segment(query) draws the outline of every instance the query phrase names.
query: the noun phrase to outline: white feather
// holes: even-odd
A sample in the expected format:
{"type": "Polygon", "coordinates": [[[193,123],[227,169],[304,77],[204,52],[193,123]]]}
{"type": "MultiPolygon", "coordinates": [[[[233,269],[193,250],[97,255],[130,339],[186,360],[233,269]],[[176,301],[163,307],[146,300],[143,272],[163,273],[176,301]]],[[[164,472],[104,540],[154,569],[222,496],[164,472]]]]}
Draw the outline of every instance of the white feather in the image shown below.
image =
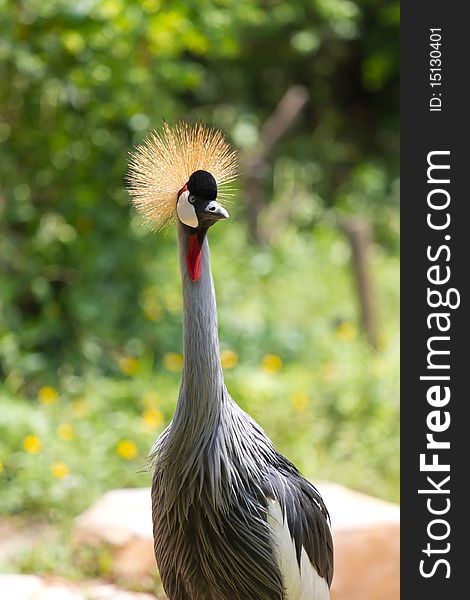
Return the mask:
{"type": "Polygon", "coordinates": [[[326,580],[319,575],[313,566],[304,548],[302,546],[300,569],[297,561],[295,545],[288,526],[287,520],[283,514],[278,501],[270,499],[268,503],[268,522],[271,528],[272,544],[277,562],[284,580],[287,600],[330,600],[329,588],[326,580]]]}
{"type": "Polygon", "coordinates": [[[198,228],[199,223],[194,206],[190,203],[188,199],[190,194],[189,189],[180,195],[177,202],[177,213],[180,220],[184,224],[193,228],[198,228]]]}

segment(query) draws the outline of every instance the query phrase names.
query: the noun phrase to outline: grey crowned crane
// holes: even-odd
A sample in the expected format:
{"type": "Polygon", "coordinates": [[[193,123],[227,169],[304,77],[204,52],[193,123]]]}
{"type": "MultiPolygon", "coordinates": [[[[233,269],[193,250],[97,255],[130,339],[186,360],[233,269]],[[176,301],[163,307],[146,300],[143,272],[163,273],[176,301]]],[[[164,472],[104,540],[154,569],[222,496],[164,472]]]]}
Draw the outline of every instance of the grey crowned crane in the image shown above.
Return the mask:
{"type": "Polygon", "coordinates": [[[158,439],[153,450],[152,510],[155,554],[164,589],[170,600],[327,600],[333,573],[333,547],[327,509],[317,489],[301,475],[294,465],[278,452],[260,426],[238,407],[226,389],[220,360],[215,292],[211,270],[207,232],[214,223],[230,216],[217,200],[218,186],[222,188],[236,177],[236,156],[220,132],[198,124],[178,123],[151,134],[131,155],[129,174],[129,190],[136,208],[155,230],[176,220],[183,293],[183,373],[177,405],[171,422],[158,439]]]}

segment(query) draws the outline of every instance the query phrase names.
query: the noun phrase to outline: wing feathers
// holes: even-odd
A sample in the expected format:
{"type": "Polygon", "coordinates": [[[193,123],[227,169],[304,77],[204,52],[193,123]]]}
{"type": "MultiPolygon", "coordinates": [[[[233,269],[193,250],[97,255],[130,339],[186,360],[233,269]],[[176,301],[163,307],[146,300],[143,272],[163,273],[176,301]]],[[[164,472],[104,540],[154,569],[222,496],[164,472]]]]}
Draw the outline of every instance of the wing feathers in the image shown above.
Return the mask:
{"type": "MultiPolygon", "coordinates": [[[[271,533],[273,550],[284,580],[285,591],[287,600],[329,600],[330,596],[328,583],[326,579],[320,576],[311,561],[304,547],[298,543],[300,527],[295,527],[292,535],[289,527],[287,516],[282,511],[279,501],[268,499],[268,521],[271,533]]],[[[303,510],[299,510],[299,524],[302,520],[303,510]]]]}

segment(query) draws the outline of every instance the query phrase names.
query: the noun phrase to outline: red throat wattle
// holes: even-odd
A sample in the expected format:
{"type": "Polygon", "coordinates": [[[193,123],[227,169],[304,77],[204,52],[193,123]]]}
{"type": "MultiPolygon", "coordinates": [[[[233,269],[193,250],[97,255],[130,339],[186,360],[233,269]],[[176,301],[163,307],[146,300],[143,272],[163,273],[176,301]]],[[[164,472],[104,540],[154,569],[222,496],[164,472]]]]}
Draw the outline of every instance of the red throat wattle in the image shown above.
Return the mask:
{"type": "Polygon", "coordinates": [[[198,234],[191,234],[188,239],[188,244],[186,260],[187,264],[188,272],[190,276],[193,281],[198,281],[201,275],[202,265],[202,248],[200,244],[198,234]]]}

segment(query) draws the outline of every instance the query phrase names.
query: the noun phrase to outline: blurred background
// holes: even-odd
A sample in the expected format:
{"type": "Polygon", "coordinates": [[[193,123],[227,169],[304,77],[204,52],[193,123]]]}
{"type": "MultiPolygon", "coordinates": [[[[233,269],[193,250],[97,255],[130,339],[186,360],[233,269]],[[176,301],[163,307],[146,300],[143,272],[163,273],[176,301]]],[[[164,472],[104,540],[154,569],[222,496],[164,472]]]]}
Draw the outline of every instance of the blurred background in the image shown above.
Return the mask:
{"type": "Polygon", "coordinates": [[[0,0],[0,489],[0,529],[22,524],[49,534],[13,553],[0,551],[0,566],[10,571],[60,574],[70,578],[107,574],[107,558],[91,561],[72,553],[68,540],[74,518],[109,488],[150,485],[145,459],[153,441],[171,419],[177,396],[182,361],[180,276],[177,263],[175,231],[149,235],[129,206],[125,178],[129,150],[164,120],[198,119],[221,128],[240,153],[241,175],[230,211],[232,219],[211,229],[210,240],[219,310],[221,349],[227,385],[233,397],[260,423],[278,447],[310,478],[334,481],[388,500],[398,501],[398,256],[398,46],[399,2],[363,0],[0,0]]]}

